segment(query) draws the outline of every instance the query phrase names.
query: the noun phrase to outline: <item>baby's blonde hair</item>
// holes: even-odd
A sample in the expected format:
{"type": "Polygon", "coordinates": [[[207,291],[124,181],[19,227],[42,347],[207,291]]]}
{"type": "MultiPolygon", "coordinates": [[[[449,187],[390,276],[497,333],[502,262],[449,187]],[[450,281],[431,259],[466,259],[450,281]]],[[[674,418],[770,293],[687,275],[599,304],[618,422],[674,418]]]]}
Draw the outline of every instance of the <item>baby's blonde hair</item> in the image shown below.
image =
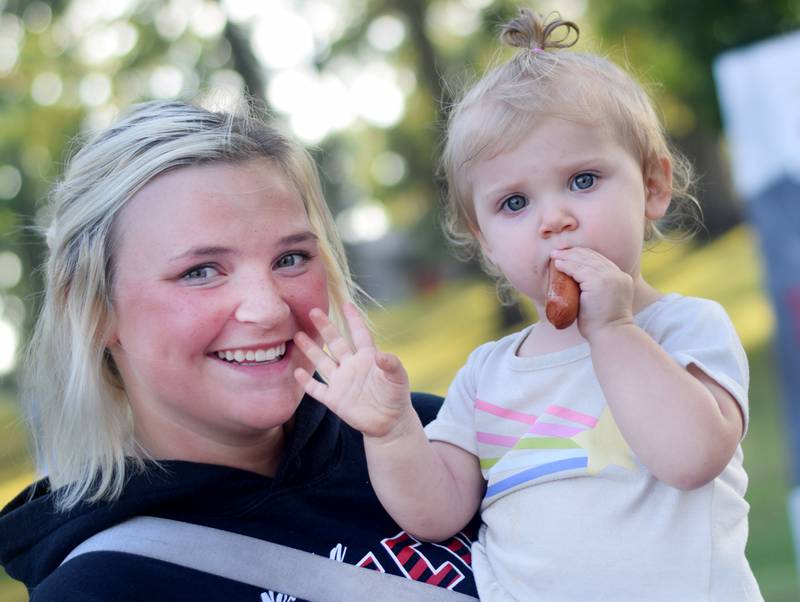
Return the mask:
{"type": "MultiPolygon", "coordinates": [[[[672,164],[672,201],[671,218],[688,213],[674,210],[679,206],[688,206],[690,215],[698,205],[692,193],[693,175],[690,163],[669,145],[661,122],[647,93],[627,72],[609,60],[596,54],[563,50],[577,43],[579,28],[574,22],[563,20],[556,12],[546,17],[522,7],[517,17],[503,26],[500,37],[503,43],[518,49],[511,59],[492,68],[461,96],[450,111],[440,167],[446,180],[447,190],[444,220],[445,233],[463,259],[479,256],[486,272],[502,281],[502,275],[481,253],[476,235],[479,230],[475,215],[469,172],[473,163],[515,149],[543,117],[557,117],[604,128],[627,148],[639,162],[644,177],[656,172],[662,159],[667,158],[672,164]]],[[[657,223],[647,222],[644,240],[663,236],[662,229],[657,223]]]]}
{"type": "Polygon", "coordinates": [[[89,141],[72,157],[63,176],[51,192],[48,206],[49,222],[44,229],[48,248],[44,271],[44,300],[28,349],[23,376],[23,394],[39,468],[47,474],[61,509],[68,509],[83,500],[92,501],[119,497],[129,471],[143,468],[146,453],[134,440],[132,419],[124,387],[106,345],[114,318],[111,293],[114,274],[115,220],[124,206],[143,186],[167,170],[215,162],[238,163],[257,159],[271,162],[287,176],[301,196],[326,269],[332,319],[343,327],[342,305],[353,299],[357,290],[349,273],[344,250],[321,190],[317,170],[311,157],[300,145],[258,117],[247,103],[234,112],[216,112],[188,103],[176,101],[155,101],[136,106],[121,120],[89,141]]]}

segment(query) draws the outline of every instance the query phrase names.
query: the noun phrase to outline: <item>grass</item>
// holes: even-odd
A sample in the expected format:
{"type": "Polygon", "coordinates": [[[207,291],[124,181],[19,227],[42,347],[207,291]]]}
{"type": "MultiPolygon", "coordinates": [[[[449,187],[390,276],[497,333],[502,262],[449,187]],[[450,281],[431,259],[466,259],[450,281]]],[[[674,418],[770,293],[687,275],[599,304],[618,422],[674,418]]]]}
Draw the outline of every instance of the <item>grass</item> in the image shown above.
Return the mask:
{"type": "MultiPolygon", "coordinates": [[[[750,408],[751,416],[750,428],[744,443],[745,464],[750,476],[748,499],[751,505],[750,532],[747,554],[766,600],[773,602],[788,602],[800,599],[785,501],[788,490],[784,437],[771,346],[774,324],[769,302],[763,292],[761,271],[754,239],[746,228],[738,228],[701,249],[689,246],[661,247],[645,255],[643,270],[651,282],[662,290],[712,298],[722,303],[730,314],[748,352],[751,368],[750,408]]],[[[444,393],[448,384],[471,350],[479,344],[502,335],[497,323],[496,301],[492,285],[484,281],[459,281],[448,283],[431,293],[371,314],[381,347],[398,354],[403,360],[416,390],[444,393]]],[[[7,501],[32,478],[31,465],[26,458],[23,435],[13,403],[0,401],[0,506],[7,501]]],[[[0,602],[17,602],[27,599],[23,588],[0,572],[0,602]]],[[[530,306],[525,309],[533,316],[530,306]]]]}

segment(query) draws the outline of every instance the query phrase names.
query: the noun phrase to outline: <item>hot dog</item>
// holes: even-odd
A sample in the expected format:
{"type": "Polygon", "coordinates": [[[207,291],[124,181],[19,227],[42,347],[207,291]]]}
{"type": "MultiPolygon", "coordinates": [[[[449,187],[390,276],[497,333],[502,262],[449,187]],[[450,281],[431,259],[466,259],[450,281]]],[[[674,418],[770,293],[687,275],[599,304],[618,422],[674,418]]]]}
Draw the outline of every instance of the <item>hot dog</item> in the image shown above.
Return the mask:
{"type": "Polygon", "coordinates": [[[580,288],[577,282],[571,277],[556,269],[554,262],[551,258],[549,265],[545,313],[549,322],[558,329],[564,329],[571,325],[577,317],[579,309],[580,288]]]}

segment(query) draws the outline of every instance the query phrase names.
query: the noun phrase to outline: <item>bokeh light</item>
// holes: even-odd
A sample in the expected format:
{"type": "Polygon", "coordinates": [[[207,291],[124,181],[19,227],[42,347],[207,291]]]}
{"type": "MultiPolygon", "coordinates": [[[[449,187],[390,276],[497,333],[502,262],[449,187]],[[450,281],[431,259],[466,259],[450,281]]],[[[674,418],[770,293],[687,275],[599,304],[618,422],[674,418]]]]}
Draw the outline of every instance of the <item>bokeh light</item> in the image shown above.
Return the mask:
{"type": "Polygon", "coordinates": [[[50,106],[56,104],[61,97],[63,90],[63,82],[61,77],[57,73],[51,72],[42,72],[35,77],[31,85],[31,98],[38,104],[44,106],[50,106]]]}
{"type": "Polygon", "coordinates": [[[401,20],[392,15],[384,15],[377,18],[370,23],[367,32],[367,39],[372,46],[377,49],[386,52],[394,50],[400,46],[404,40],[406,35],[405,26],[401,20]]]}
{"type": "Polygon", "coordinates": [[[97,107],[103,105],[110,99],[112,90],[112,83],[110,77],[103,73],[89,73],[81,79],[79,86],[79,95],[81,100],[86,106],[93,107],[97,107]]]}
{"type": "Polygon", "coordinates": [[[0,288],[12,288],[18,284],[22,275],[22,264],[18,256],[14,253],[10,251],[5,251],[0,253],[0,288]]]}
{"type": "Polygon", "coordinates": [[[15,359],[18,342],[18,336],[16,331],[13,326],[3,319],[0,319],[0,375],[6,374],[13,370],[15,363],[15,359]]]}
{"type": "Polygon", "coordinates": [[[336,223],[344,241],[352,244],[367,242],[378,240],[386,235],[390,227],[389,217],[383,205],[377,201],[364,201],[356,206],[346,209],[339,213],[336,218],[336,223]]]}
{"type": "Polygon", "coordinates": [[[295,67],[310,61],[314,52],[314,42],[311,28],[308,23],[296,13],[279,6],[271,6],[262,13],[253,31],[252,42],[253,51],[260,61],[267,67],[275,70],[295,67]]]}
{"type": "Polygon", "coordinates": [[[404,158],[397,153],[390,151],[383,151],[376,155],[371,164],[371,173],[377,182],[385,186],[392,186],[397,184],[402,180],[406,173],[406,162],[404,158]]]}
{"type": "Polygon", "coordinates": [[[2,165],[0,168],[0,199],[7,200],[14,198],[20,191],[22,183],[22,178],[18,169],[11,165],[2,165]]]}

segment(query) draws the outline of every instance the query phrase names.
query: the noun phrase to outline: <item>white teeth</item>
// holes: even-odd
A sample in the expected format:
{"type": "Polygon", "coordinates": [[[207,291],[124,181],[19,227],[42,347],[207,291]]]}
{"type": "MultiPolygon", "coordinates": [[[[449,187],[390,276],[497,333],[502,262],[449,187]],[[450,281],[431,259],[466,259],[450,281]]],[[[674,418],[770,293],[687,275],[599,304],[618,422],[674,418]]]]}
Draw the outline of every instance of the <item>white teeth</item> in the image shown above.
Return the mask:
{"type": "Polygon", "coordinates": [[[226,361],[239,363],[248,362],[258,362],[271,361],[284,355],[286,348],[285,343],[272,348],[252,350],[252,349],[246,351],[241,349],[221,351],[215,352],[218,358],[226,361]]]}

